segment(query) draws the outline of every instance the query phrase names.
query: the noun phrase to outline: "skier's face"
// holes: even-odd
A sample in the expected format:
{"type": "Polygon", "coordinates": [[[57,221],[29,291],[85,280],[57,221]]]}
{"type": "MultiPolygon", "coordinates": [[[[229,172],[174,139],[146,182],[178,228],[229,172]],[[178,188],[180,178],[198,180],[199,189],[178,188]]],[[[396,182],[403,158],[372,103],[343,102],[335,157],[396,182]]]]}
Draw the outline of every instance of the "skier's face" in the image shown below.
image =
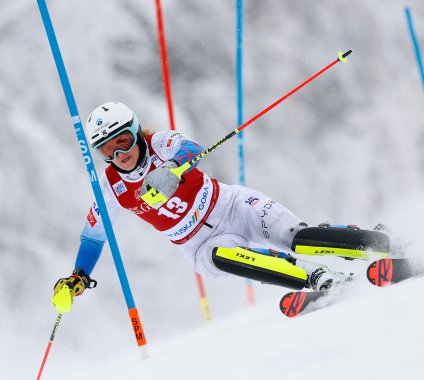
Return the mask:
{"type": "Polygon", "coordinates": [[[129,152],[135,145],[138,137],[128,130],[125,130],[116,136],[100,145],[95,148],[97,153],[107,162],[111,162],[116,159],[118,152],[125,153],[129,152]]]}
{"type": "Polygon", "coordinates": [[[138,144],[135,144],[133,148],[127,152],[118,152],[116,156],[116,159],[112,161],[115,165],[121,169],[126,171],[130,171],[134,169],[136,166],[140,154],[140,150],[138,144]]]}

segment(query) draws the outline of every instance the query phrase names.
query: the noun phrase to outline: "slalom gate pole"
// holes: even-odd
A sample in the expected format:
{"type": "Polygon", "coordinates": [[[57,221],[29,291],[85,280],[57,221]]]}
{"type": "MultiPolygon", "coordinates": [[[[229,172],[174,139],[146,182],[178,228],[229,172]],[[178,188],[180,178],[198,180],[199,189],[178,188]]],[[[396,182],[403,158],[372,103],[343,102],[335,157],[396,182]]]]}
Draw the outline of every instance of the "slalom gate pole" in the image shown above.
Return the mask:
{"type": "Polygon", "coordinates": [[[202,276],[199,273],[195,272],[195,277],[197,282],[200,299],[201,308],[203,317],[205,321],[209,321],[213,319],[212,318],[207,297],[206,294],[205,288],[202,276]]]}
{"type": "Polygon", "coordinates": [[[162,72],[165,92],[167,103],[170,125],[170,130],[176,130],[175,126],[173,108],[172,96],[170,74],[167,53],[163,20],[163,17],[161,5],[161,0],[155,0],[156,10],[157,15],[158,33],[159,46],[160,50],[162,67],[162,72]]]}
{"type": "MultiPolygon", "coordinates": [[[[182,174],[199,161],[221,145],[246,128],[275,107],[322,74],[341,61],[343,62],[347,62],[346,56],[352,53],[352,49],[344,53],[340,52],[338,54],[338,58],[319,71],[299,85],[289,92],[267,107],[235,129],[223,138],[189,161],[177,168],[169,170],[177,176],[181,178],[182,174]]],[[[162,204],[168,200],[164,195],[147,184],[148,192],[141,197],[149,206],[154,207],[158,204],[162,204]]]]}
{"type": "Polygon", "coordinates": [[[44,369],[45,364],[47,359],[57,331],[63,314],[59,313],[56,318],[52,333],[51,334],[44,356],[37,376],[37,380],[40,380],[44,369]]]}
{"type": "MultiPolygon", "coordinates": [[[[95,168],[82,125],[76,104],[56,37],[45,0],[37,0],[42,19],[53,55],[71,117],[74,127],[80,149],[85,163],[97,204],[102,219],[114,262],[120,282],[127,306],[131,324],[138,345],[141,349],[147,343],[139,316],[131,291],[112,225],[98,179],[95,168]]],[[[143,357],[147,355],[147,350],[142,350],[143,357]]]]}
{"type": "MultiPolygon", "coordinates": [[[[156,10],[157,15],[158,33],[159,46],[160,50],[162,66],[162,71],[164,87],[168,110],[169,115],[170,127],[171,130],[176,130],[174,118],[171,86],[170,73],[167,52],[162,9],[160,0],[155,0],[156,10]]],[[[203,318],[207,321],[211,320],[211,315],[202,276],[195,271],[195,276],[198,287],[203,318]]]]}
{"type": "MultiPolygon", "coordinates": [[[[237,98],[237,125],[242,125],[243,121],[243,53],[243,0],[237,0],[236,3],[236,76],[237,98]]],[[[244,132],[240,132],[238,136],[239,172],[239,181],[240,185],[245,186],[246,184],[245,167],[244,142],[244,132]]],[[[254,305],[254,298],[253,281],[250,279],[245,279],[247,301],[249,305],[254,305]]]]}
{"type": "Polygon", "coordinates": [[[418,40],[415,33],[413,24],[412,17],[410,10],[407,6],[405,10],[408,26],[416,58],[418,67],[422,82],[423,87],[424,89],[424,68],[420,49],[418,40]]]}

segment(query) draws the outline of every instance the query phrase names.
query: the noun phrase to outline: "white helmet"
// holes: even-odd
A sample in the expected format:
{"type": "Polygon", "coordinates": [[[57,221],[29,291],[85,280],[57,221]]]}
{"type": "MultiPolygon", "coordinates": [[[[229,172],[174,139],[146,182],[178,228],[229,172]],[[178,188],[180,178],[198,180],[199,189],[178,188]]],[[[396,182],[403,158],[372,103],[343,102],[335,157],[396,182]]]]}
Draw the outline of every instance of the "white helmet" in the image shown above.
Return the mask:
{"type": "MultiPolygon", "coordinates": [[[[88,118],[85,128],[88,141],[91,147],[97,151],[101,146],[121,133],[128,130],[134,137],[134,143],[139,139],[141,134],[139,134],[140,126],[137,118],[133,112],[125,104],[118,102],[108,102],[101,105],[94,110],[88,118]]],[[[107,162],[111,162],[111,159],[106,159],[103,157],[107,162]]]]}

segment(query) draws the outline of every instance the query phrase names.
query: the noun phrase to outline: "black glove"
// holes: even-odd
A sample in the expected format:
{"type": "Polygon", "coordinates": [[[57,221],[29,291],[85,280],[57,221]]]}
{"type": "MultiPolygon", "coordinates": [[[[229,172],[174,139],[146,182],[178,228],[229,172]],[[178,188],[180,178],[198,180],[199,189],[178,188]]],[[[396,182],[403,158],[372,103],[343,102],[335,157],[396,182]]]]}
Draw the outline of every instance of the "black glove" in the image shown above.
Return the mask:
{"type": "Polygon", "coordinates": [[[81,269],[75,269],[72,273],[72,275],[66,278],[62,278],[57,281],[54,287],[54,295],[52,299],[52,303],[56,308],[59,313],[70,312],[73,301],[73,297],[81,295],[85,289],[89,288],[93,288],[97,286],[97,281],[94,280],[81,269]]]}

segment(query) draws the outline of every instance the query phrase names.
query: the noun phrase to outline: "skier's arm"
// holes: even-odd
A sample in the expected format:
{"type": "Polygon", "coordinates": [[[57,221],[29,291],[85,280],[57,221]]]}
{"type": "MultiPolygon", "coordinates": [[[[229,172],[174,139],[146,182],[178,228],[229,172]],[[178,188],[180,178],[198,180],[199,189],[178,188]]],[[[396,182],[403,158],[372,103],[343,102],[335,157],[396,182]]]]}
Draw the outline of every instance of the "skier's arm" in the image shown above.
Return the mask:
{"type": "MultiPolygon", "coordinates": [[[[104,244],[107,239],[105,231],[96,202],[94,202],[88,214],[86,223],[81,235],[80,244],[74,269],[71,276],[59,279],[54,286],[53,304],[57,309],[59,313],[70,312],[74,296],[81,295],[85,289],[95,287],[97,282],[91,279],[90,275],[98,260],[101,254],[104,244]]],[[[104,174],[100,181],[103,194],[111,221],[113,222],[116,218],[119,207],[119,205],[112,193],[104,174]]]]}
{"type": "MultiPolygon", "coordinates": [[[[176,154],[174,155],[173,160],[177,162],[179,166],[191,160],[198,155],[203,152],[204,149],[199,145],[193,141],[189,140],[184,140],[182,143],[180,148],[176,154]]],[[[199,164],[199,161],[190,167],[190,169],[186,171],[188,172],[194,168],[199,164]]]]}
{"type": "MultiPolygon", "coordinates": [[[[203,152],[204,150],[201,146],[191,139],[180,133],[173,131],[159,131],[154,134],[152,140],[152,144],[158,154],[159,158],[163,160],[163,161],[172,160],[179,166],[191,160],[196,156],[203,152]]],[[[189,171],[197,166],[199,161],[188,170],[189,171]]]]}
{"type": "MultiPolygon", "coordinates": [[[[146,194],[150,188],[153,188],[163,195],[167,199],[171,198],[177,189],[180,182],[180,177],[175,174],[172,170],[185,163],[190,160],[203,151],[202,147],[197,144],[183,135],[173,131],[161,131],[154,134],[152,138],[152,146],[158,157],[165,162],[147,175],[143,182],[142,189],[142,195],[146,194]]],[[[152,207],[159,208],[163,204],[163,200],[157,199],[152,207]]],[[[193,165],[187,172],[193,169],[197,165],[193,165]]]]}
{"type": "MultiPolygon", "coordinates": [[[[82,269],[87,275],[91,274],[101,254],[105,241],[106,243],[107,237],[97,204],[94,201],[93,204],[89,211],[85,225],[80,238],[80,245],[77,256],[75,265],[75,269],[82,269]]],[[[116,219],[120,206],[113,194],[105,175],[103,175],[100,180],[103,195],[111,221],[113,224],[116,219]]]]}
{"type": "Polygon", "coordinates": [[[90,275],[92,272],[101,254],[104,244],[106,240],[106,236],[97,239],[90,236],[84,233],[87,229],[87,225],[81,235],[80,242],[80,246],[78,251],[76,260],[75,265],[75,269],[79,268],[83,270],[86,274],[90,275]]]}

